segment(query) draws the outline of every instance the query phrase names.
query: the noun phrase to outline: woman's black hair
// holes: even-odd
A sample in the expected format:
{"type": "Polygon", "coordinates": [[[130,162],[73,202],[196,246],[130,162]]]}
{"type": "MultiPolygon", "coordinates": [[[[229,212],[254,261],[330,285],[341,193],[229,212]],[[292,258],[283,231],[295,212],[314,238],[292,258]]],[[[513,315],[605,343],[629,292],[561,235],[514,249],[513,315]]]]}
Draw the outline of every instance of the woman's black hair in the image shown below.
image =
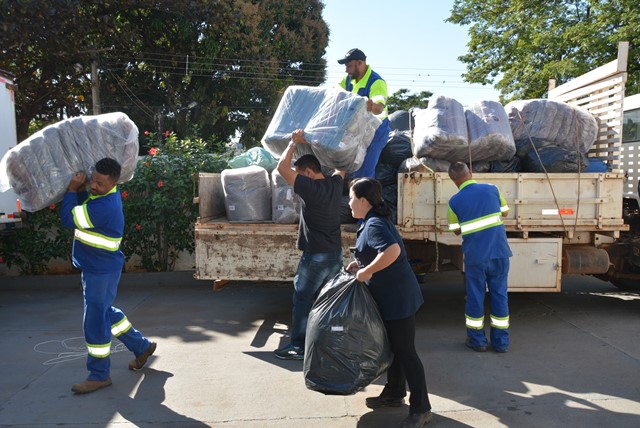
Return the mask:
{"type": "Polygon", "coordinates": [[[357,198],[365,198],[372,207],[373,212],[386,218],[390,218],[392,214],[392,210],[384,200],[382,192],[382,186],[378,180],[371,178],[364,177],[355,179],[352,181],[350,186],[357,198]]]}

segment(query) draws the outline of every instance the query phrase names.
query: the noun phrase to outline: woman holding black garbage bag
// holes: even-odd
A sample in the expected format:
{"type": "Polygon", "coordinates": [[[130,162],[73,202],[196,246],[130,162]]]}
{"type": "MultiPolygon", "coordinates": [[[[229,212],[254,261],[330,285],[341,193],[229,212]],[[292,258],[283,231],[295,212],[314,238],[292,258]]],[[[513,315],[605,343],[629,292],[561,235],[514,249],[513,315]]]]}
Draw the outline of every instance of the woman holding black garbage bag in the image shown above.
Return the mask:
{"type": "Polygon", "coordinates": [[[356,274],[357,280],[365,282],[378,305],[383,318],[394,356],[393,362],[387,373],[387,382],[380,396],[366,398],[366,406],[373,409],[387,406],[398,407],[403,404],[406,393],[406,383],[408,383],[410,392],[409,416],[403,421],[401,428],[419,428],[431,421],[432,415],[427,389],[424,368],[415,348],[415,314],[424,301],[419,285],[408,261],[403,241],[390,219],[391,211],[382,198],[382,187],[377,180],[369,178],[358,178],[351,183],[349,204],[354,218],[364,220],[357,233],[355,260],[348,265],[347,270],[356,274]]]}

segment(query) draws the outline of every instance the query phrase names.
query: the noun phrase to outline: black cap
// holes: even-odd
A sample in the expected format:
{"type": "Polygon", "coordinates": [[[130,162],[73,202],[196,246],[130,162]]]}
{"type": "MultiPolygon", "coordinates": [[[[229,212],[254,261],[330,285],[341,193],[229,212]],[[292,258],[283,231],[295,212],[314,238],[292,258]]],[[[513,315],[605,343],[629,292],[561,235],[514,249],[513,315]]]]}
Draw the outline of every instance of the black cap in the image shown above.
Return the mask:
{"type": "Polygon", "coordinates": [[[340,64],[345,64],[350,61],[355,60],[360,60],[365,61],[366,59],[366,55],[360,49],[356,48],[350,50],[346,53],[344,58],[338,60],[339,65],[340,64]]]}

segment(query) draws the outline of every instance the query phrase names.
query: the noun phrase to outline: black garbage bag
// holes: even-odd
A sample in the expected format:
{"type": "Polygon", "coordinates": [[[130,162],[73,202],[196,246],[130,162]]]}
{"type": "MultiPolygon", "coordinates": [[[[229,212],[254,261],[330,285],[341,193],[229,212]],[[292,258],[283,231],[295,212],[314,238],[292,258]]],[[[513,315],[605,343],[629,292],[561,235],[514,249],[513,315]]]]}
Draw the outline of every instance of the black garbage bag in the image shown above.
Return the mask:
{"type": "Polygon", "coordinates": [[[389,368],[393,357],[382,318],[376,303],[368,290],[366,285],[356,280],[354,275],[342,270],[322,288],[318,297],[311,310],[307,324],[304,366],[305,383],[307,388],[329,395],[348,395],[356,393],[375,380],[389,368]]]}

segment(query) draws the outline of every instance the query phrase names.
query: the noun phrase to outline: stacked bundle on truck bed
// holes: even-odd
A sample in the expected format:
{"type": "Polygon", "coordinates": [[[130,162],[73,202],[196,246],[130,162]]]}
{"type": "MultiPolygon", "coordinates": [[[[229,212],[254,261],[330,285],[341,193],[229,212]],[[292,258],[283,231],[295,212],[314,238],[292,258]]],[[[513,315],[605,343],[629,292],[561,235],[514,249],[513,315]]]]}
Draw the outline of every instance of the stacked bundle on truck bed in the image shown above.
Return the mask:
{"type": "Polygon", "coordinates": [[[271,220],[271,186],[268,173],[263,167],[253,165],[247,167],[223,170],[221,174],[221,179],[224,192],[227,217],[230,222],[262,222],[271,220]]]}
{"type": "Polygon", "coordinates": [[[262,140],[262,145],[276,157],[280,157],[290,142],[292,132],[297,129],[304,129],[306,139],[310,144],[306,146],[298,146],[295,158],[311,152],[316,155],[321,164],[330,168],[351,172],[358,170],[362,164],[367,149],[381,121],[367,111],[365,98],[337,88],[324,88],[300,86],[289,86],[285,92],[262,140]]]}
{"type": "Polygon", "coordinates": [[[430,99],[427,109],[414,110],[415,125],[413,155],[418,158],[426,157],[450,162],[489,161],[496,161],[507,160],[513,157],[515,153],[515,145],[511,131],[508,118],[503,106],[497,101],[482,101],[466,109],[457,100],[444,96],[435,96],[430,99]]]}
{"type": "Polygon", "coordinates": [[[575,172],[585,169],[589,164],[586,154],[595,142],[598,131],[598,125],[595,117],[588,112],[565,103],[542,99],[533,99],[511,102],[504,107],[508,115],[518,154],[521,159],[523,171],[540,172],[545,169],[549,172],[575,172]]]}
{"type": "Polygon", "coordinates": [[[74,173],[81,170],[89,176],[90,170],[98,160],[107,157],[113,158],[121,164],[122,170],[119,184],[132,179],[135,170],[138,152],[138,129],[125,113],[115,113],[71,118],[49,126],[36,133],[6,153],[0,164],[0,191],[12,187],[21,201],[22,208],[31,212],[37,211],[61,200],[74,173]]]}
{"type": "Polygon", "coordinates": [[[272,221],[275,223],[291,224],[298,223],[301,203],[300,197],[294,193],[293,188],[278,171],[276,168],[271,174],[272,211],[272,221]]]}

